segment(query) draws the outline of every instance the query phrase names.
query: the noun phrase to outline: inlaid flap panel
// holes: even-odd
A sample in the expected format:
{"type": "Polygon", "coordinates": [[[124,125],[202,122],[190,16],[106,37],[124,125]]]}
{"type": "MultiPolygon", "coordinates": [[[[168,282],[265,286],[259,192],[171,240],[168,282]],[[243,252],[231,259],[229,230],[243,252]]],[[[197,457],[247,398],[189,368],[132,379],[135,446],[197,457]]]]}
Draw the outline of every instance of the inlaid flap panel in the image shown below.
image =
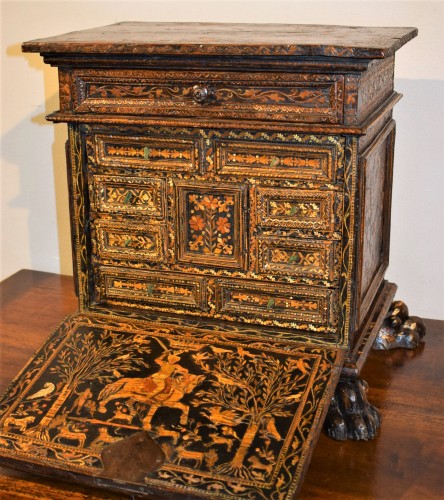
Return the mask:
{"type": "Polygon", "coordinates": [[[127,320],[106,316],[80,314],[67,319],[44,344],[0,400],[0,462],[19,468],[24,466],[49,476],[62,472],[73,481],[150,496],[160,490],[167,498],[252,499],[291,499],[300,485],[313,444],[321,427],[326,408],[330,403],[343,361],[343,353],[338,349],[294,344],[288,351],[288,344],[240,335],[232,325],[229,329],[193,328],[185,325],[127,320]]]}
{"type": "Polygon", "coordinates": [[[103,136],[97,135],[95,139],[96,153],[96,161],[98,165],[114,167],[129,166],[153,170],[182,171],[197,171],[199,167],[199,153],[200,145],[199,140],[182,138],[154,138],[143,136],[134,136],[130,137],[109,135],[103,136]]]}

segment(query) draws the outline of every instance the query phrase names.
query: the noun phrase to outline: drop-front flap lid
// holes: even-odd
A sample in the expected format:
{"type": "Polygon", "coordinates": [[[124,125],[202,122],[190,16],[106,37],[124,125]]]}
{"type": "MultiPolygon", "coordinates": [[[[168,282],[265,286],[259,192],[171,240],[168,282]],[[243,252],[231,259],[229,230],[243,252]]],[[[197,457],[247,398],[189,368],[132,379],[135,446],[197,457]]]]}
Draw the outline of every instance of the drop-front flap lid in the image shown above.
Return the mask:
{"type": "Polygon", "coordinates": [[[124,54],[141,55],[145,54],[227,56],[318,56],[360,58],[368,59],[388,57],[417,35],[417,29],[409,27],[361,27],[314,25],[215,23],[167,23],[123,22],[107,26],[68,33],[63,35],[29,41],[23,44],[23,50],[27,52],[94,54],[124,54]]]}
{"type": "Polygon", "coordinates": [[[314,345],[290,346],[284,342],[253,338],[240,334],[235,327],[197,328],[171,323],[144,322],[102,315],[78,314],[69,317],[45,343],[15,380],[0,402],[0,456],[3,464],[87,484],[128,492],[163,494],[168,497],[247,498],[291,498],[300,484],[312,449],[334,390],[343,360],[343,351],[314,345]]]}

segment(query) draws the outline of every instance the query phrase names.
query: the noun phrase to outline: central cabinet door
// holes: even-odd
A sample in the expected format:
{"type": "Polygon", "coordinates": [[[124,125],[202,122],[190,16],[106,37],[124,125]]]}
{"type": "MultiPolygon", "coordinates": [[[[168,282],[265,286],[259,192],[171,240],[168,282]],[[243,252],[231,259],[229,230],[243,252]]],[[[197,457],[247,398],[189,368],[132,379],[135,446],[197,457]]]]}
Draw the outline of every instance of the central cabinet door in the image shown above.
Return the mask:
{"type": "Polygon", "coordinates": [[[87,172],[90,210],[92,303],[98,308],[102,306],[193,315],[302,330],[333,333],[337,331],[342,224],[342,186],[344,155],[344,139],[336,136],[308,136],[265,132],[151,127],[118,128],[93,126],[87,128],[86,139],[88,162],[87,172]]]}

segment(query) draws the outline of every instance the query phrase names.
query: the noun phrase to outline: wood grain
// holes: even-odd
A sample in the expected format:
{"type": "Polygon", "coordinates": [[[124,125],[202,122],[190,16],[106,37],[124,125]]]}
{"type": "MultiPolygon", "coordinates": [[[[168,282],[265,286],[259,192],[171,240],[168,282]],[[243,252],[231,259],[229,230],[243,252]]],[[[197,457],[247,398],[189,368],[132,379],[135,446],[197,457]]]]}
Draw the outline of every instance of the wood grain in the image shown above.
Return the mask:
{"type": "MultiPolygon", "coordinates": [[[[382,413],[383,421],[380,436],[369,442],[336,442],[322,435],[317,445],[300,495],[300,499],[417,499],[421,498],[434,499],[442,498],[444,479],[442,472],[444,464],[444,397],[442,392],[444,344],[444,321],[425,320],[428,330],[425,343],[416,351],[399,350],[384,352],[372,352],[361,375],[370,384],[369,399],[382,413]]],[[[1,307],[0,311],[1,355],[0,388],[4,389],[38,347],[62,320],[64,316],[76,309],[76,298],[73,291],[72,278],[32,271],[21,271],[0,284],[1,307]]],[[[0,498],[7,499],[45,498],[56,499],[86,499],[107,498],[112,500],[125,497],[21,473],[2,470],[0,477],[0,498]]]]}
{"type": "Polygon", "coordinates": [[[23,50],[29,52],[79,53],[150,54],[237,55],[263,56],[274,55],[327,56],[361,58],[383,58],[389,56],[417,35],[417,28],[363,27],[311,25],[261,24],[183,23],[166,23],[122,22],[113,25],[73,32],[63,35],[29,41],[23,45],[23,50]]]}

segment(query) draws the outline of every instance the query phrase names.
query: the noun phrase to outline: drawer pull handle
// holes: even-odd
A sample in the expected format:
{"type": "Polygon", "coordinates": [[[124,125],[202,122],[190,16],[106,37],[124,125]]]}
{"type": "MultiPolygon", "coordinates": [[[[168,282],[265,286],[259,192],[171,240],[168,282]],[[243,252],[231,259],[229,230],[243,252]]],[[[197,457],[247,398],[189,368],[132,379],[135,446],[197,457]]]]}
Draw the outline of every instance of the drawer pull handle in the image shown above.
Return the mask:
{"type": "Polygon", "coordinates": [[[204,85],[195,85],[192,90],[192,94],[193,98],[196,102],[200,104],[204,104],[211,100],[214,96],[214,92],[206,86],[204,85]]]}

